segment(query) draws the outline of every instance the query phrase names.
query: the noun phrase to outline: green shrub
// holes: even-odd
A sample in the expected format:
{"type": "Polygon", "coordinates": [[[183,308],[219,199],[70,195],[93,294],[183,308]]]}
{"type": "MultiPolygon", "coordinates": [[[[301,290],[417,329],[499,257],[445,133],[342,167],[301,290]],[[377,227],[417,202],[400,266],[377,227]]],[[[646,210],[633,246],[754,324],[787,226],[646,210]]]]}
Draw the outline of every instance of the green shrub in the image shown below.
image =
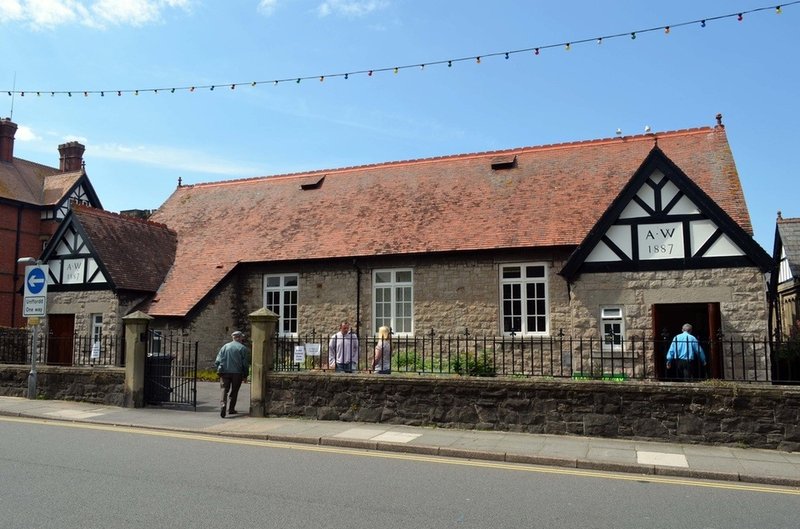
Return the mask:
{"type": "Polygon", "coordinates": [[[492,377],[497,375],[493,360],[486,352],[476,357],[468,355],[457,357],[452,363],[452,368],[454,372],[460,375],[465,376],[492,377]]]}

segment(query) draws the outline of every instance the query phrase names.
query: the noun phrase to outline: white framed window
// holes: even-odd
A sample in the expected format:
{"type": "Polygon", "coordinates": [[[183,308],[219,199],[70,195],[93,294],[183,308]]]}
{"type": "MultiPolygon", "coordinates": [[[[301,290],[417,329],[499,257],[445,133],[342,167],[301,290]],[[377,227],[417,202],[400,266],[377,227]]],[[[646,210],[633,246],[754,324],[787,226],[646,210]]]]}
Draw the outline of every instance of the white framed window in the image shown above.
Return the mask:
{"type": "Polygon", "coordinates": [[[502,265],[500,271],[501,308],[502,328],[504,334],[547,334],[549,330],[549,323],[547,265],[542,263],[523,263],[525,264],[502,265]]]}
{"type": "Polygon", "coordinates": [[[264,275],[264,306],[279,316],[278,325],[278,331],[281,336],[296,335],[298,327],[298,294],[299,274],[293,274],[264,275]]]}
{"type": "Polygon", "coordinates": [[[98,313],[90,314],[90,322],[92,339],[92,343],[99,343],[102,341],[103,329],[103,315],[98,313]]]}
{"type": "Polygon", "coordinates": [[[152,356],[158,356],[162,355],[162,344],[163,332],[160,330],[152,330],[150,337],[150,349],[149,354],[152,356]]]}
{"type": "Polygon", "coordinates": [[[391,270],[373,270],[374,330],[384,325],[390,327],[395,335],[413,335],[413,271],[409,269],[395,269],[391,270]]]}
{"type": "Polygon", "coordinates": [[[619,306],[600,307],[600,330],[602,338],[602,349],[605,351],[622,351],[622,342],[624,338],[624,317],[623,308],[619,306]]]}

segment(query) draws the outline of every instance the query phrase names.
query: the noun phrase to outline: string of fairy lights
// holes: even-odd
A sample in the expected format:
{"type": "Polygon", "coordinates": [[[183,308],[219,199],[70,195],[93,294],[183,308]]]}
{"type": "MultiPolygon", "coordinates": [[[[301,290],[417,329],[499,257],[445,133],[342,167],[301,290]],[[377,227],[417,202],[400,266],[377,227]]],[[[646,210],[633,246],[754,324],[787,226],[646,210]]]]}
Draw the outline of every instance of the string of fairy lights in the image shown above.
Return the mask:
{"type": "Polygon", "coordinates": [[[191,93],[203,90],[212,91],[225,89],[234,90],[240,87],[257,87],[261,85],[299,84],[304,81],[315,80],[322,81],[339,78],[345,80],[359,76],[372,77],[386,72],[396,74],[404,70],[424,70],[430,67],[444,66],[451,68],[458,63],[471,62],[478,64],[488,59],[502,58],[507,60],[514,56],[524,54],[538,56],[547,50],[562,49],[568,52],[577,46],[593,43],[599,45],[609,40],[626,38],[635,41],[637,36],[657,32],[669,35],[673,29],[692,26],[703,28],[714,22],[729,19],[734,19],[741,24],[748,15],[772,11],[778,15],[782,14],[784,8],[800,4],[800,0],[795,0],[778,5],[767,6],[694,20],[618,33],[505,51],[489,53],[389,67],[381,67],[337,73],[254,81],[137,89],[83,90],[22,90],[14,89],[5,91],[8,96],[33,97],[50,96],[84,97],[95,96],[114,96],[167,93],[172,94],[182,92],[191,93]]]}

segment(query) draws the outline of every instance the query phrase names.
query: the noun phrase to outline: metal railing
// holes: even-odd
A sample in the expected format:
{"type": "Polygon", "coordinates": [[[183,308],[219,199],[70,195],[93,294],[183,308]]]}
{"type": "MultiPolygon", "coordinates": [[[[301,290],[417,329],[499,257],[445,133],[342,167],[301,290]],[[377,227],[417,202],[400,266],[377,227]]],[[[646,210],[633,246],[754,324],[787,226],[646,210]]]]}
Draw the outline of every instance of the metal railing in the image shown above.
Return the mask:
{"type": "Polygon", "coordinates": [[[82,336],[76,335],[64,338],[48,336],[39,333],[35,345],[33,333],[26,329],[0,329],[0,364],[31,364],[31,354],[36,354],[37,363],[44,365],[81,366],[124,366],[124,340],[115,336],[104,336],[97,340],[90,336],[82,336]]]}
{"type": "MultiPolygon", "coordinates": [[[[666,366],[666,354],[672,339],[637,337],[609,339],[534,336],[528,337],[504,336],[500,337],[463,335],[449,336],[430,334],[424,337],[394,337],[391,341],[391,371],[396,373],[441,374],[446,375],[563,378],[586,380],[685,380],[673,364],[669,370],[666,366]]],[[[688,378],[693,380],[714,379],[749,382],[800,383],[800,358],[787,357],[765,339],[726,336],[712,342],[700,340],[707,359],[705,367],[696,357],[690,364],[688,378]]],[[[335,351],[340,344],[336,338],[300,335],[293,337],[276,335],[276,355],[273,366],[276,371],[331,370],[329,350],[335,351]]],[[[351,370],[365,372],[373,372],[374,349],[380,340],[369,337],[358,341],[358,353],[351,370]]]]}

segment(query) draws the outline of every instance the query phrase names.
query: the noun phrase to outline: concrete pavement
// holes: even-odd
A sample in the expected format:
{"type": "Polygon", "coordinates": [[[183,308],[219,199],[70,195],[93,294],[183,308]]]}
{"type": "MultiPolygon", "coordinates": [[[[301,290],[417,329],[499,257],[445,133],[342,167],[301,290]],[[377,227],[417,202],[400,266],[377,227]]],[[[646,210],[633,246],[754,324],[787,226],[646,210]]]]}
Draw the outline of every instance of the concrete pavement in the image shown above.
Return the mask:
{"type": "Polygon", "coordinates": [[[279,418],[254,418],[246,415],[250,385],[242,385],[237,408],[245,413],[223,419],[219,415],[217,382],[200,382],[198,386],[198,405],[196,413],[191,407],[151,407],[132,409],[69,401],[36,400],[14,397],[0,397],[0,415],[158,429],[266,440],[496,461],[667,476],[675,476],[787,486],[800,488],[800,454],[772,450],[613,439],[504,432],[462,430],[396,425],[279,418]]]}

